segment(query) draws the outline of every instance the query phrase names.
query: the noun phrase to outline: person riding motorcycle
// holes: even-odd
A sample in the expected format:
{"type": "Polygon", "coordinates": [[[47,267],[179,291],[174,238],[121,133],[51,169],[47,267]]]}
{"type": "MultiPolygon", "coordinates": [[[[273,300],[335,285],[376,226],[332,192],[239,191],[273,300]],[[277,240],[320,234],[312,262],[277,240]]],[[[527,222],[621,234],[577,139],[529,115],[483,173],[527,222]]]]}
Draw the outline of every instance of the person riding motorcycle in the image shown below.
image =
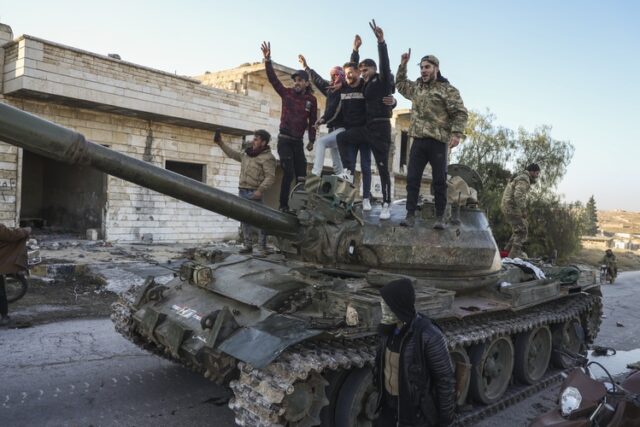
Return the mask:
{"type": "Polygon", "coordinates": [[[616,257],[613,253],[611,249],[607,249],[604,256],[601,261],[601,264],[606,266],[608,270],[611,275],[611,282],[612,284],[617,276],[617,264],[616,257]]]}

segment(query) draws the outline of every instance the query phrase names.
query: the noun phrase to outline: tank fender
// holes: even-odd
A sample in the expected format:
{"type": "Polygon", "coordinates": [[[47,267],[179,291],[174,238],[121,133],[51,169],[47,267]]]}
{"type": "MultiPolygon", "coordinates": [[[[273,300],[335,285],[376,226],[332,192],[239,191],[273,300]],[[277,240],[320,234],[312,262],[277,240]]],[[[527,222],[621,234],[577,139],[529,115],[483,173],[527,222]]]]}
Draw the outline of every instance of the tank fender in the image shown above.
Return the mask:
{"type": "Polygon", "coordinates": [[[277,358],[284,350],[293,345],[322,333],[322,330],[309,329],[307,322],[293,317],[279,314],[273,314],[263,320],[249,327],[244,327],[237,330],[228,338],[221,343],[218,349],[231,356],[244,362],[248,363],[257,368],[263,368],[277,358]]]}

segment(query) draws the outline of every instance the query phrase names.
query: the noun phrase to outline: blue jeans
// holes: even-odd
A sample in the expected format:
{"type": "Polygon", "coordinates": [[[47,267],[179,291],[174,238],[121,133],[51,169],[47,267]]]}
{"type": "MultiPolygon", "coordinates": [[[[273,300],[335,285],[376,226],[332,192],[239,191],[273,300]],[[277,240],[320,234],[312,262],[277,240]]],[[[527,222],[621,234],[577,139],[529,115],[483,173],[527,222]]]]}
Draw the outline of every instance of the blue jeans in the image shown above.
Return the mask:
{"type": "MultiPolygon", "coordinates": [[[[241,222],[241,226],[243,234],[244,242],[245,246],[250,247],[254,245],[255,239],[254,235],[257,231],[260,246],[265,247],[266,245],[267,234],[261,229],[255,227],[248,223],[241,222]]],[[[244,189],[240,188],[239,191],[239,196],[245,199],[251,200],[251,201],[262,204],[264,200],[260,199],[252,199],[255,190],[244,189]]]]}
{"type": "Polygon", "coordinates": [[[358,152],[360,153],[360,161],[362,177],[363,193],[363,198],[370,198],[371,194],[371,182],[372,178],[371,169],[371,150],[368,144],[364,143],[350,143],[345,146],[349,158],[348,165],[352,168],[351,172],[352,176],[355,176],[355,168],[358,152]]]}

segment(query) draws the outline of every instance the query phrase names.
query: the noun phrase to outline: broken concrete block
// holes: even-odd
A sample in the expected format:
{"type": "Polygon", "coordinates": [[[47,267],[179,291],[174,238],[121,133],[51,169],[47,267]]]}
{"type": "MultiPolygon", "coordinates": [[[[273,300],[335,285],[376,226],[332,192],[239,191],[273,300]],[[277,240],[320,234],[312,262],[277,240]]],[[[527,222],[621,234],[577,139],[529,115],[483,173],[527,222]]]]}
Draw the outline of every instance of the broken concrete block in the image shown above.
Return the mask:
{"type": "Polygon", "coordinates": [[[153,234],[151,233],[144,233],[142,236],[142,242],[145,243],[149,243],[147,244],[153,243],[153,234]]]}

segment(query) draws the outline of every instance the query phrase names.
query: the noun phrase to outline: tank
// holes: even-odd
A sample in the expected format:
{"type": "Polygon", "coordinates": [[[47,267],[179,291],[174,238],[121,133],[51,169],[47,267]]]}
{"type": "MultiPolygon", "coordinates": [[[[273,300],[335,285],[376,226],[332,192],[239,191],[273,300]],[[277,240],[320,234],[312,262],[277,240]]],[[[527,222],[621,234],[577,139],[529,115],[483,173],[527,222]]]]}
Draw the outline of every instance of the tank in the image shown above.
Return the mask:
{"type": "Polygon", "coordinates": [[[352,185],[334,176],[312,177],[291,192],[290,205],[294,214],[279,212],[85,140],[82,135],[9,106],[0,103],[0,139],[46,157],[93,168],[203,208],[264,229],[277,239],[278,252],[264,257],[241,255],[231,249],[199,248],[174,279],[161,285],[150,276],[143,286],[124,293],[112,312],[116,330],[139,346],[176,361],[231,389],[233,396],[229,402],[237,424],[248,426],[369,426],[374,418],[377,394],[372,385],[372,370],[377,342],[376,331],[381,319],[379,288],[397,277],[408,277],[416,286],[416,309],[433,319],[445,334],[455,371],[461,424],[477,420],[559,379],[561,371],[570,365],[558,350],[584,351],[598,333],[602,311],[600,286],[593,270],[502,262],[485,213],[476,202],[482,179],[462,164],[449,166],[448,227],[443,231],[433,230],[433,202],[425,198],[415,228],[398,226],[405,212],[403,203],[393,204],[391,220],[379,222],[377,209],[363,213],[352,185]]]}

